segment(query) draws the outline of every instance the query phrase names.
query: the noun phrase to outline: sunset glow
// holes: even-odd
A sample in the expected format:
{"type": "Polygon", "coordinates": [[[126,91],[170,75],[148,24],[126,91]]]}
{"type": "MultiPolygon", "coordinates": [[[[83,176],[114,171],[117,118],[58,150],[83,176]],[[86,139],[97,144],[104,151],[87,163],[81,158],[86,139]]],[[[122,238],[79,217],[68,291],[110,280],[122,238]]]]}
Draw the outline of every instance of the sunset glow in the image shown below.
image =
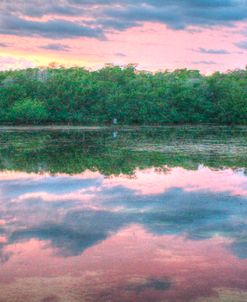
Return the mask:
{"type": "Polygon", "coordinates": [[[138,63],[138,68],[152,71],[159,70],[183,68],[198,69],[205,73],[210,73],[216,70],[224,71],[229,69],[244,68],[246,64],[247,36],[247,0],[207,1],[157,1],[149,0],[132,2],[127,0],[121,1],[117,0],[105,1],[96,0],[90,1],[63,0],[55,1],[46,1],[32,0],[27,2],[23,0],[3,0],[0,4],[0,70],[42,66],[55,62],[68,66],[76,65],[94,69],[102,66],[106,63],[110,63],[122,65],[130,63],[138,63]]]}

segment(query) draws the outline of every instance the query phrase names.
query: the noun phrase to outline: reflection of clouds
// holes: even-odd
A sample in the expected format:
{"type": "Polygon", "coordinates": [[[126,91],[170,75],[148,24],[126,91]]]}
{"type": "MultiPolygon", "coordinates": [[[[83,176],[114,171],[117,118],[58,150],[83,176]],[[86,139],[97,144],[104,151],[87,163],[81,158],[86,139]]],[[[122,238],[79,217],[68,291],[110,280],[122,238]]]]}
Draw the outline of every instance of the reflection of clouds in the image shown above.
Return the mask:
{"type": "Polygon", "coordinates": [[[136,172],[136,178],[116,177],[110,179],[104,182],[106,185],[111,186],[121,185],[125,187],[136,191],[140,194],[146,195],[162,193],[167,190],[174,187],[182,188],[186,191],[196,191],[201,190],[217,192],[228,192],[234,195],[242,195],[247,196],[247,180],[243,170],[235,171],[230,169],[218,171],[207,169],[209,168],[201,168],[195,171],[187,170],[180,168],[175,168],[170,170],[167,174],[155,172],[155,170],[151,169],[136,172]]]}
{"type": "Polygon", "coordinates": [[[130,281],[126,289],[127,290],[134,291],[138,293],[140,293],[140,292],[150,288],[158,291],[162,291],[169,290],[171,286],[171,282],[168,280],[160,278],[149,278],[145,279],[139,279],[130,281]]]}
{"type": "Polygon", "coordinates": [[[62,194],[63,195],[49,193],[47,192],[42,192],[26,193],[21,195],[14,199],[14,202],[26,202],[29,200],[42,200],[43,202],[64,203],[70,201],[74,203],[74,206],[77,200],[81,207],[82,206],[84,205],[90,208],[94,207],[92,200],[97,196],[96,192],[101,190],[97,190],[97,188],[93,187],[94,188],[83,189],[77,190],[73,192],[62,194]]]}
{"type": "Polygon", "coordinates": [[[7,238],[4,236],[0,236],[0,245],[2,243],[6,243],[7,242],[7,238]]]}
{"type": "Polygon", "coordinates": [[[22,229],[18,229],[9,236],[9,243],[12,243],[27,240],[31,238],[37,238],[41,240],[49,240],[54,247],[56,247],[63,256],[69,256],[81,254],[86,248],[90,247],[100,241],[107,238],[110,233],[116,231],[130,220],[124,215],[117,215],[113,213],[105,211],[99,211],[85,210],[83,211],[76,210],[72,211],[68,211],[60,222],[43,222],[36,226],[31,226],[28,228],[22,229]]]}
{"type": "Polygon", "coordinates": [[[7,260],[8,262],[13,253],[6,251],[5,250],[4,245],[0,241],[0,265],[7,262],[7,260]]]}
{"type": "Polygon", "coordinates": [[[24,194],[32,192],[32,193],[43,192],[50,193],[54,193],[54,192],[58,195],[60,195],[72,192],[76,190],[100,186],[102,181],[100,177],[96,178],[83,178],[64,176],[59,176],[55,177],[49,176],[43,176],[36,178],[28,178],[8,180],[1,180],[0,185],[1,195],[5,198],[10,198],[19,197],[24,194]]]}
{"type": "Polygon", "coordinates": [[[171,235],[156,236],[137,225],[131,225],[110,236],[105,240],[93,246],[82,254],[75,257],[60,257],[42,241],[32,240],[10,245],[4,249],[9,252],[15,251],[14,255],[0,269],[0,283],[7,275],[9,283],[1,283],[1,297],[5,302],[14,301],[14,296],[27,302],[32,301],[33,297],[38,297],[37,301],[41,301],[46,297],[53,295],[62,301],[69,301],[73,292],[73,301],[149,301],[184,302],[197,301],[198,298],[217,297],[218,289],[230,288],[243,291],[247,291],[247,260],[237,259],[225,246],[229,241],[219,236],[206,240],[193,240],[187,239],[183,236],[171,235]],[[10,292],[13,293],[12,300],[8,298],[10,292]],[[18,270],[15,269],[18,263],[18,270]]]}
{"type": "Polygon", "coordinates": [[[198,171],[186,171],[177,167],[166,174],[156,172],[152,170],[138,171],[135,179],[129,179],[118,177],[104,179],[100,174],[90,172],[70,177],[61,174],[55,177],[47,175],[30,175],[21,173],[20,180],[17,173],[13,173],[3,178],[0,182],[1,195],[0,208],[0,218],[2,222],[0,226],[0,235],[8,240],[4,245],[36,238],[50,241],[53,246],[59,249],[59,253],[65,256],[79,255],[87,248],[105,239],[111,234],[131,223],[139,223],[154,234],[183,234],[188,238],[195,240],[211,238],[215,236],[224,236],[232,241],[232,249],[239,257],[243,258],[247,255],[246,251],[247,245],[246,240],[247,226],[246,222],[247,208],[245,195],[246,185],[246,175],[231,170],[219,171],[213,171],[203,168],[198,171]],[[241,192],[242,196],[235,195],[241,192]]]}
{"type": "Polygon", "coordinates": [[[13,190],[18,194],[22,194],[26,192],[32,192],[46,190],[44,191],[59,194],[66,194],[69,192],[73,192],[78,189],[87,189],[91,186],[93,189],[100,188],[104,189],[109,187],[122,186],[135,191],[139,194],[148,195],[162,193],[174,187],[182,188],[186,191],[196,191],[201,190],[217,192],[227,192],[233,195],[241,195],[247,196],[247,180],[243,170],[235,170],[230,169],[222,170],[212,170],[205,167],[201,167],[197,170],[186,170],[182,168],[175,168],[167,170],[167,173],[160,172],[154,169],[137,170],[134,177],[130,177],[118,176],[105,178],[97,172],[85,171],[84,173],[71,176],[64,174],[58,174],[53,177],[46,173],[42,175],[34,174],[29,174],[21,172],[0,172],[0,180],[1,190],[8,188],[13,190]],[[25,191],[21,191],[23,181],[25,184],[25,191]],[[30,183],[27,186],[26,182],[30,183]]]}

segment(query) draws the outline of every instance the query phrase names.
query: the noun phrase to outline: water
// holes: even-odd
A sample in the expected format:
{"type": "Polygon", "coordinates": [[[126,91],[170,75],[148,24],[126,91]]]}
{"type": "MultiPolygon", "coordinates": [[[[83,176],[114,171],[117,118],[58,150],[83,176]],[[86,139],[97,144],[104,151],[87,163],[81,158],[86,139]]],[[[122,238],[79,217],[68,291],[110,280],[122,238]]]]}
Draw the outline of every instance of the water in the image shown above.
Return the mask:
{"type": "Polygon", "coordinates": [[[7,127],[0,129],[0,302],[24,302],[124,301],[207,302],[247,302],[247,127],[200,127],[178,126],[180,127],[108,128],[57,127],[17,128],[7,127]]]}

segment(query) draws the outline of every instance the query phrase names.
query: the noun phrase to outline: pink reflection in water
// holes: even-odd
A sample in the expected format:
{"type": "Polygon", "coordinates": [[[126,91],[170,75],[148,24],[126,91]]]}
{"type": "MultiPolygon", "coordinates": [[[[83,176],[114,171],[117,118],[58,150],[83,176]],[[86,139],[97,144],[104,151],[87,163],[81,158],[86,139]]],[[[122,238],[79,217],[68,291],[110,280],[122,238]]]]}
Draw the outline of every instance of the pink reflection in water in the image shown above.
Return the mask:
{"type": "MultiPolygon", "coordinates": [[[[197,170],[188,170],[181,168],[173,168],[164,172],[153,169],[137,170],[134,177],[127,177],[123,175],[117,176],[105,177],[97,172],[84,171],[86,172],[69,177],[73,180],[81,181],[81,187],[68,192],[60,193],[59,182],[53,192],[48,192],[44,190],[36,190],[22,193],[15,198],[15,202],[21,202],[27,200],[39,198],[46,202],[67,201],[65,200],[80,201],[89,207],[96,208],[100,208],[101,206],[97,197],[103,191],[120,186],[132,190],[141,195],[151,195],[160,194],[174,188],[180,188],[186,192],[203,191],[218,193],[225,193],[236,196],[247,197],[247,178],[243,170],[237,170],[227,169],[218,171],[202,167],[197,170]],[[89,179],[93,181],[89,187],[84,188],[84,181],[89,179]],[[97,204],[92,203],[97,199],[97,204]]],[[[51,177],[58,180],[66,179],[66,174],[59,174],[54,177],[48,174],[44,175],[31,174],[15,172],[5,174],[0,172],[0,181],[5,180],[23,182],[23,187],[32,182],[49,184],[51,177]]]]}
{"type": "Polygon", "coordinates": [[[137,169],[135,178],[115,177],[105,181],[105,184],[109,186],[120,185],[134,190],[141,194],[148,195],[161,193],[175,187],[184,189],[186,191],[198,191],[227,192],[233,195],[238,195],[247,196],[247,179],[242,170],[236,171],[229,169],[218,171],[203,167],[196,170],[186,170],[182,168],[174,168],[167,171],[167,173],[159,172],[154,169],[138,170],[137,169]]]}
{"type": "Polygon", "coordinates": [[[19,297],[19,301],[36,301],[33,297],[41,297],[45,301],[46,296],[56,299],[51,301],[73,301],[158,301],[175,302],[194,301],[201,297],[217,296],[216,289],[227,288],[247,290],[247,260],[239,259],[232,254],[229,248],[230,241],[217,236],[207,240],[195,241],[186,239],[181,236],[170,235],[160,236],[155,236],[136,225],[132,225],[87,250],[79,256],[73,257],[62,257],[57,249],[52,249],[48,242],[33,240],[4,247],[4,251],[12,256],[1,266],[0,274],[1,292],[0,296],[5,302],[9,302],[10,292],[15,291],[15,296],[19,297]],[[26,281],[29,285],[29,291],[24,285],[26,281]],[[69,294],[73,293],[73,300],[69,294]]]}

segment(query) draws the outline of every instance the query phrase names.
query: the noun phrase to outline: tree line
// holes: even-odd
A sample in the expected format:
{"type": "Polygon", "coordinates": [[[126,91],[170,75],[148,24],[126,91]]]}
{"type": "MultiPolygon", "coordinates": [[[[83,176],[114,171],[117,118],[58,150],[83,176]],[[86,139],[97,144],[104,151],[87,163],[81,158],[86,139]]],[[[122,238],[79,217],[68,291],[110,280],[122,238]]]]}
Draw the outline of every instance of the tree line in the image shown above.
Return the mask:
{"type": "Polygon", "coordinates": [[[108,65],[99,70],[92,71],[79,67],[67,68],[55,66],[47,68],[37,68],[21,70],[4,71],[0,72],[0,124],[47,124],[51,123],[64,124],[109,124],[115,117],[122,124],[135,124],[139,125],[152,124],[156,125],[186,123],[246,124],[247,124],[247,69],[230,71],[223,73],[217,72],[208,76],[203,75],[197,70],[180,69],[172,72],[166,71],[153,73],[144,71],[138,71],[135,66],[130,64],[124,67],[108,65]]]}

